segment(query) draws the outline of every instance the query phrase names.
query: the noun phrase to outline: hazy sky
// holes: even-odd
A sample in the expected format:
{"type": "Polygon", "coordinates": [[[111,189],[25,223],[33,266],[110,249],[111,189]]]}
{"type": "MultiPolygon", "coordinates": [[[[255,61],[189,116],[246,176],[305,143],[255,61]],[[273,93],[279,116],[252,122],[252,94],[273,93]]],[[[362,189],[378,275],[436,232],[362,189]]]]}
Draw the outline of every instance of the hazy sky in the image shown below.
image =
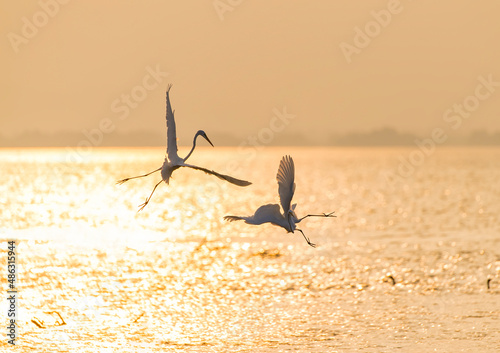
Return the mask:
{"type": "Polygon", "coordinates": [[[440,126],[454,134],[467,133],[479,127],[492,131],[500,129],[500,2],[493,0],[478,2],[454,0],[320,1],[208,0],[204,1],[117,1],[41,0],[14,2],[3,1],[0,22],[3,38],[0,43],[2,88],[0,95],[0,134],[11,136],[32,129],[49,132],[103,128],[110,123],[116,131],[126,133],[140,129],[156,132],[164,130],[164,92],[168,83],[174,83],[171,98],[176,115],[180,143],[189,144],[195,130],[248,136],[278,123],[273,118],[276,110],[296,115],[279,134],[303,134],[312,139],[325,137],[333,133],[369,130],[386,126],[423,135],[440,126]]]}

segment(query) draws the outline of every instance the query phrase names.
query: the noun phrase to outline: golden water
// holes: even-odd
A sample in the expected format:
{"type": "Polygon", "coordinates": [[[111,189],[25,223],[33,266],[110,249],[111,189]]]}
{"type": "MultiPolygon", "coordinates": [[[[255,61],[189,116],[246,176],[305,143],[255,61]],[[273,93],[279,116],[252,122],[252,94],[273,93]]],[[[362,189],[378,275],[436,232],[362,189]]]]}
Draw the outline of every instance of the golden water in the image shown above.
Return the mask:
{"type": "MultiPolygon", "coordinates": [[[[137,214],[137,209],[160,179],[159,173],[117,186],[116,180],[145,173],[162,166],[164,148],[95,149],[70,158],[64,149],[0,149],[1,184],[0,189],[0,236],[2,244],[0,279],[6,288],[6,241],[17,238],[20,300],[18,350],[85,352],[158,352],[162,351],[211,352],[261,351],[342,352],[432,352],[500,352],[500,148],[442,148],[424,159],[409,176],[398,176],[400,157],[407,158],[413,149],[313,148],[272,148],[260,149],[198,148],[189,162],[254,182],[247,188],[237,187],[195,170],[178,169],[169,185],[161,184],[147,207],[137,214]],[[299,226],[318,248],[310,248],[299,233],[291,234],[271,225],[253,226],[241,222],[227,223],[222,218],[225,214],[250,215],[262,204],[278,202],[275,174],[282,155],[290,154],[295,160],[297,188],[294,199],[299,217],[308,213],[336,211],[337,218],[308,218],[299,226]],[[58,311],[67,325],[58,325],[58,319],[49,311],[58,311]],[[32,320],[44,323],[45,328],[38,327],[32,320]]],[[[7,301],[2,299],[0,313],[7,313],[7,301]]],[[[9,349],[4,338],[0,346],[9,349]]]]}

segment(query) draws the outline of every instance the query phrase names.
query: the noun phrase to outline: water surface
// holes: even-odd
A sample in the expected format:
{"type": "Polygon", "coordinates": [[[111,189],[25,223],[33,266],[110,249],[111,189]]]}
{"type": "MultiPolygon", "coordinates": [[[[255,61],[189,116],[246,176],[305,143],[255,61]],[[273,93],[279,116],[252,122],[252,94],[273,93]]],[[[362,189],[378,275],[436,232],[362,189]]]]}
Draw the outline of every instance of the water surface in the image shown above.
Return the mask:
{"type": "MultiPolygon", "coordinates": [[[[4,245],[9,238],[18,239],[20,307],[19,345],[41,351],[93,352],[102,350],[126,352],[154,351],[218,352],[225,351],[391,352],[397,349],[406,352],[440,351],[445,352],[498,352],[500,348],[500,148],[440,148],[404,177],[398,170],[402,158],[407,158],[413,149],[315,148],[268,148],[258,149],[198,148],[189,162],[254,182],[250,187],[240,188],[198,171],[178,169],[169,185],[161,184],[147,207],[137,214],[137,209],[160,179],[159,173],[118,186],[116,180],[148,172],[162,166],[164,148],[97,148],[70,159],[65,149],[0,149],[0,163],[4,182],[0,186],[0,236],[4,245]],[[250,215],[262,204],[278,202],[276,173],[282,155],[290,154],[295,160],[297,188],[294,199],[299,217],[308,213],[336,211],[337,219],[308,218],[300,226],[318,248],[309,247],[300,234],[288,234],[273,225],[253,226],[241,222],[227,223],[222,218],[225,214],[250,215]],[[59,327],[50,311],[58,311],[67,324],[59,327]],[[39,328],[32,320],[43,320],[47,328],[39,328]]],[[[0,308],[5,314],[7,302],[3,300],[0,308]]],[[[1,261],[6,261],[5,244],[1,261]]]]}

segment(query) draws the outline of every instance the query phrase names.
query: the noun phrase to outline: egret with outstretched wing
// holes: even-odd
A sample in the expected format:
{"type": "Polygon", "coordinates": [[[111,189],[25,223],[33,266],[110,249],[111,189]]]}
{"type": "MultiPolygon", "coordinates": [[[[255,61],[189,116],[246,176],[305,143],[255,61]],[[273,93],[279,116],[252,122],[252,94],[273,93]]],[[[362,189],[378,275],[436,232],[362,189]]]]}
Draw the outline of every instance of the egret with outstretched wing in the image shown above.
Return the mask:
{"type": "Polygon", "coordinates": [[[167,147],[166,156],[162,167],[143,175],[123,179],[118,181],[117,184],[122,184],[129,180],[144,177],[161,170],[161,174],[162,180],[156,184],[151,193],[144,203],[140,205],[139,211],[143,209],[149,202],[158,185],[163,181],[168,184],[172,174],[175,170],[181,167],[186,167],[202,171],[215,176],[238,186],[247,186],[251,184],[250,182],[234,178],[230,176],[224,175],[208,169],[185,163],[187,159],[191,156],[196,146],[196,141],[199,135],[207,140],[210,145],[214,146],[204,131],[200,130],[195,134],[192,148],[186,157],[182,158],[178,156],[175,120],[174,119],[174,113],[172,110],[169,97],[169,92],[172,86],[173,85],[169,85],[166,92],[166,114],[167,136],[167,147]]]}
{"type": "Polygon", "coordinates": [[[296,230],[300,231],[309,245],[315,247],[316,245],[309,240],[301,229],[296,228],[296,224],[308,217],[336,217],[333,213],[311,214],[305,216],[299,219],[295,212],[296,204],[290,205],[295,191],[295,186],[294,177],[295,171],[293,159],[289,156],[284,156],[280,162],[278,172],[276,177],[278,182],[278,192],[283,213],[281,213],[279,204],[267,204],[260,207],[255,211],[254,215],[245,217],[235,216],[225,216],[224,219],[228,221],[244,220],[248,224],[259,225],[265,223],[269,223],[284,228],[288,233],[292,233],[296,230]]]}

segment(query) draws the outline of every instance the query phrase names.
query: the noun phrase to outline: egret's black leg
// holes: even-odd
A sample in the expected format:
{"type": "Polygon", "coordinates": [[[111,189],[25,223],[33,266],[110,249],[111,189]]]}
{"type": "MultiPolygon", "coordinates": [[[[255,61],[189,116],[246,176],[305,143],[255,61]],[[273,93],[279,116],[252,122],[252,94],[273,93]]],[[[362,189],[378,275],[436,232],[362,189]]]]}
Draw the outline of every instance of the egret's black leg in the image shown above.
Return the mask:
{"type": "Polygon", "coordinates": [[[137,178],[145,177],[157,171],[161,170],[161,167],[153,171],[143,175],[132,177],[127,178],[117,181],[117,184],[120,185],[124,183],[129,180],[137,178]]]}
{"type": "Polygon", "coordinates": [[[300,231],[308,244],[309,245],[314,248],[316,247],[316,244],[312,243],[309,239],[310,238],[306,237],[302,230],[297,228],[296,230],[300,231]]]}
{"type": "Polygon", "coordinates": [[[299,219],[297,223],[308,217],[336,217],[336,215],[334,215],[335,211],[332,212],[327,214],[326,213],[320,214],[313,214],[307,215],[299,219]]]}
{"type": "Polygon", "coordinates": [[[151,198],[153,194],[157,187],[163,180],[162,180],[156,184],[151,194],[150,195],[143,204],[139,205],[140,209],[139,207],[138,213],[140,211],[147,205],[151,198]]]}

